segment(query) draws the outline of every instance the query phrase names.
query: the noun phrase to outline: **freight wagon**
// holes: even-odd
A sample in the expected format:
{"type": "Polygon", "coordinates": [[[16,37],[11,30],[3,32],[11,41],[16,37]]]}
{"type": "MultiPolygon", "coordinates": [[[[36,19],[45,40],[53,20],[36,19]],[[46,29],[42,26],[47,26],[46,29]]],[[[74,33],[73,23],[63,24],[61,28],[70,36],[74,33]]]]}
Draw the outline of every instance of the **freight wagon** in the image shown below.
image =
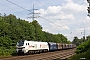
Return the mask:
{"type": "Polygon", "coordinates": [[[57,44],[52,42],[48,42],[49,50],[50,51],[54,51],[58,49],[58,45],[57,44]]]}
{"type": "Polygon", "coordinates": [[[58,50],[63,49],[63,45],[61,43],[57,43],[57,48],[58,50]]]}

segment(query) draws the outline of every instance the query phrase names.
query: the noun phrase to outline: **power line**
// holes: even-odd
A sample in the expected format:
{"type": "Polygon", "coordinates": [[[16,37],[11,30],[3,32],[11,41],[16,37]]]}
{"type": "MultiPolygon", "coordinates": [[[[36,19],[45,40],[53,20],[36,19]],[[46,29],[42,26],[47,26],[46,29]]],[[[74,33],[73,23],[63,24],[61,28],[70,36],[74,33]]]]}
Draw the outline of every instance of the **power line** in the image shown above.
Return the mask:
{"type": "Polygon", "coordinates": [[[33,7],[32,11],[30,10],[25,9],[25,8],[18,5],[8,0],[5,1],[7,1],[23,9],[32,13],[28,13],[33,15],[32,16],[27,18],[32,18],[33,21],[35,17],[36,18],[39,18],[41,16],[35,16],[35,14],[41,14],[39,13],[35,13],[34,10],[38,10],[39,9],[34,9],[34,5],[33,3],[33,7]]]}
{"type": "MultiPolygon", "coordinates": [[[[46,9],[48,8],[39,1],[40,0],[36,0],[42,5],[44,5],[42,6],[46,8],[46,9]]],[[[52,13],[53,12],[49,10],[49,11],[58,18],[56,15],[57,14],[52,13]]],[[[66,19],[58,19],[61,20],[68,20],[66,19]]]]}
{"type": "MultiPolygon", "coordinates": [[[[47,9],[45,5],[42,4],[39,0],[36,0],[42,5],[44,6],[42,7],[45,7],[47,9]]],[[[58,18],[56,15],[56,14],[53,13],[48,9],[50,12],[58,18]]],[[[63,22],[60,20],[68,20],[66,19],[57,19],[61,21],[61,23],[63,22]]],[[[65,25],[67,25],[66,23],[65,25]]],[[[63,23],[63,25],[64,25],[64,24],[63,23]]],[[[67,30],[67,29],[66,28],[66,30],[67,30]]]]}
{"type": "Polygon", "coordinates": [[[15,5],[27,11],[32,12],[30,10],[26,9],[25,8],[18,5],[8,0],[5,1],[9,1],[8,2],[15,5]]]}
{"type": "MultiPolygon", "coordinates": [[[[11,7],[8,7],[8,6],[1,3],[0,4],[14,11],[15,12],[18,12],[16,11],[14,10],[16,9],[12,9],[11,7]]],[[[19,12],[18,13],[22,14],[23,13],[19,12]]]]}
{"type": "MultiPolygon", "coordinates": [[[[35,8],[34,10],[34,4],[33,7],[33,12],[30,11],[30,10],[25,9],[25,8],[18,5],[8,0],[5,1],[9,1],[7,2],[11,3],[27,11],[32,12],[30,13],[28,14],[33,14],[33,16],[28,18],[32,18],[34,21],[34,18],[37,18],[41,16],[35,17],[34,15],[35,13],[34,12],[35,8]]],[[[43,19],[48,21],[49,22],[54,24],[60,27],[62,27],[52,22],[47,20],[48,19],[43,18],[43,19]]],[[[41,1],[38,0],[37,1],[45,7],[46,8],[42,3],[39,2],[41,1]]],[[[54,15],[58,18],[55,14],[54,15]]],[[[60,18],[59,20],[61,20],[60,18]]],[[[51,12],[51,11],[50,10],[50,12],[51,12]]]]}
{"type": "MultiPolygon", "coordinates": [[[[45,20],[59,27],[62,27],[48,20],[43,18],[45,20]]],[[[47,9],[48,8],[44,5],[38,0],[37,0],[41,5],[47,9]]],[[[53,13],[48,9],[50,12],[58,18],[56,14],[53,13]]],[[[61,21],[62,24],[62,20],[69,20],[67,19],[57,19],[61,21]]],[[[71,27],[69,25],[69,28],[73,29],[71,27]]],[[[65,24],[66,25],[68,24],[64,23],[63,26],[65,24]]],[[[70,35],[72,33],[72,29],[71,32],[70,35]]],[[[67,28],[66,29],[67,31],[67,28]]]]}
{"type": "Polygon", "coordinates": [[[46,8],[45,5],[44,5],[38,0],[37,1],[46,8]]]}
{"type": "MultiPolygon", "coordinates": [[[[59,25],[52,22],[42,17],[41,18],[43,19],[59,27],[60,27],[62,26],[59,26],[59,25]]],[[[62,28],[63,28],[64,27],[62,27],[62,28]]],[[[67,29],[66,28],[66,30],[67,30],[67,29]]]]}

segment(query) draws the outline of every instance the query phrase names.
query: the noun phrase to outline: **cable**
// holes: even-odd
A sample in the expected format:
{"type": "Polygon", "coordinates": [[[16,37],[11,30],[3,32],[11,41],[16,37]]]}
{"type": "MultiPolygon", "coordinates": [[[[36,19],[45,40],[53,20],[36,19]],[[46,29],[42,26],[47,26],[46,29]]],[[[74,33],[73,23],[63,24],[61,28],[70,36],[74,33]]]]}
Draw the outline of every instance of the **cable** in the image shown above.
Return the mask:
{"type": "MultiPolygon", "coordinates": [[[[15,11],[16,10],[9,7],[1,3],[0,4],[2,4],[4,6],[10,8],[10,9],[15,11]]],[[[18,12],[19,13],[22,14],[22,13],[18,12]]],[[[17,11],[16,12],[17,12],[17,11]]]]}
{"type": "Polygon", "coordinates": [[[5,1],[9,1],[7,2],[11,3],[27,11],[32,12],[29,10],[25,9],[25,8],[18,5],[8,0],[5,1]]]}
{"type": "MultiPolygon", "coordinates": [[[[25,9],[24,7],[22,7],[8,0],[5,0],[8,1],[8,2],[13,4],[27,11],[32,12],[30,10],[25,9]]],[[[47,20],[49,22],[56,25],[57,26],[62,27],[50,21],[49,21],[47,19],[43,18],[44,20],[47,20]]],[[[39,0],[36,0],[46,8],[42,3],[40,3],[40,1],[39,0]]],[[[57,16],[53,13],[58,18],[57,16]]],[[[61,19],[58,19],[61,20],[61,19]]],[[[65,19],[62,19],[65,20],[65,19]]],[[[51,12],[51,11],[50,11],[51,12]]],[[[41,17],[42,18],[42,17],[41,17]]],[[[67,30],[67,29],[66,30],[67,30]]]]}
{"type": "MultiPolygon", "coordinates": [[[[45,6],[46,5],[44,5],[38,0],[37,1],[47,9],[45,6]]],[[[58,18],[56,15],[49,10],[50,12],[58,18]]],[[[58,19],[61,20],[68,20],[66,19],[58,19]]]]}
{"type": "MultiPolygon", "coordinates": [[[[62,27],[48,20],[43,18],[45,20],[59,27],[62,27]]],[[[36,0],[42,5],[44,6],[42,7],[45,7],[47,9],[45,5],[42,4],[39,0],[36,0]]],[[[68,20],[66,19],[59,19],[61,22],[62,24],[62,20],[68,20]]],[[[50,12],[58,18],[56,15],[49,10],[50,12]]],[[[71,27],[69,26],[70,29],[73,29],[71,27]]],[[[66,25],[68,24],[64,23],[63,26],[65,24],[66,25]]],[[[70,35],[71,33],[72,35],[72,30],[71,31],[70,35]]],[[[67,28],[66,29],[67,31],[67,28]]]]}
{"type": "MultiPolygon", "coordinates": [[[[59,27],[62,27],[63,29],[63,27],[56,24],[42,17],[41,18],[43,19],[59,27]]],[[[67,30],[67,29],[66,28],[66,30],[67,30]]]]}
{"type": "MultiPolygon", "coordinates": [[[[62,27],[48,20],[43,18],[45,20],[59,27],[62,27]]],[[[41,5],[47,9],[45,5],[44,5],[38,0],[37,0],[41,5]]],[[[61,21],[62,24],[62,20],[69,20],[67,19],[57,19],[61,21]]],[[[50,12],[58,18],[56,15],[49,10],[50,12]]],[[[70,30],[71,29],[73,29],[73,28],[69,26],[70,30]]],[[[71,34],[73,33],[72,30],[71,31],[70,35],[71,34]]],[[[65,22],[63,25],[67,25],[65,22]]],[[[68,30],[67,27],[66,30],[68,30]]]]}
{"type": "MultiPolygon", "coordinates": [[[[36,0],[42,5],[44,6],[42,7],[45,7],[47,9],[45,5],[42,4],[39,0],[36,0]]],[[[68,20],[66,19],[57,19],[61,21],[61,23],[63,22],[60,20],[68,20]]],[[[56,15],[49,10],[50,12],[58,18],[56,15]]],[[[66,23],[65,25],[67,25],[66,23]]],[[[64,24],[63,23],[63,25],[64,25],[64,24]]],[[[67,29],[66,28],[66,30],[67,30],[67,29]]]]}

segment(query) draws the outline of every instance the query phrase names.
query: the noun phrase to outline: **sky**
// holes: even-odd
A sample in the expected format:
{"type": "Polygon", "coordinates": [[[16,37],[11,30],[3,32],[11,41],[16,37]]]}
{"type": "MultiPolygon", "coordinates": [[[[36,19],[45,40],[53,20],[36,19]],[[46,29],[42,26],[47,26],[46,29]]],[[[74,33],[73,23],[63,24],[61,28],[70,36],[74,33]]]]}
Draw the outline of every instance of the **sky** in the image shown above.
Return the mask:
{"type": "Polygon", "coordinates": [[[18,17],[16,18],[20,18],[27,21],[31,22],[33,21],[32,18],[28,18],[28,17],[32,17],[32,14],[29,13],[31,13],[33,8],[33,3],[34,5],[34,9],[39,9],[34,11],[35,13],[39,13],[40,14],[35,14],[35,17],[41,16],[39,18],[35,18],[36,21],[37,19],[38,23],[44,28],[41,30],[55,34],[63,34],[66,38],[67,36],[68,40],[72,41],[76,35],[78,38],[82,38],[84,36],[84,32],[85,32],[85,36],[89,36],[90,34],[90,17],[87,16],[88,13],[87,8],[90,5],[87,2],[87,0],[47,0],[49,1],[45,0],[2,0],[0,3],[0,12],[3,16],[4,13],[8,14],[6,15],[13,14],[16,16],[18,17]]]}

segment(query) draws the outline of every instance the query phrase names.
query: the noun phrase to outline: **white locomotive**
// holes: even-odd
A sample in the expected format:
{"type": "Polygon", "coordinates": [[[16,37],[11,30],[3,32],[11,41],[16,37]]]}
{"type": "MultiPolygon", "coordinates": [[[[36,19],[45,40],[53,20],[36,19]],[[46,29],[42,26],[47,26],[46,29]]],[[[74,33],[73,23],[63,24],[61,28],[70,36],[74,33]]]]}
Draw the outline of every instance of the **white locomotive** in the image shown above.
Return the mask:
{"type": "Polygon", "coordinates": [[[22,53],[27,54],[25,53],[30,53],[43,52],[49,51],[49,47],[47,42],[41,42],[35,41],[31,41],[23,40],[25,41],[21,41],[17,42],[16,49],[17,47],[16,52],[18,53],[22,53]]]}

